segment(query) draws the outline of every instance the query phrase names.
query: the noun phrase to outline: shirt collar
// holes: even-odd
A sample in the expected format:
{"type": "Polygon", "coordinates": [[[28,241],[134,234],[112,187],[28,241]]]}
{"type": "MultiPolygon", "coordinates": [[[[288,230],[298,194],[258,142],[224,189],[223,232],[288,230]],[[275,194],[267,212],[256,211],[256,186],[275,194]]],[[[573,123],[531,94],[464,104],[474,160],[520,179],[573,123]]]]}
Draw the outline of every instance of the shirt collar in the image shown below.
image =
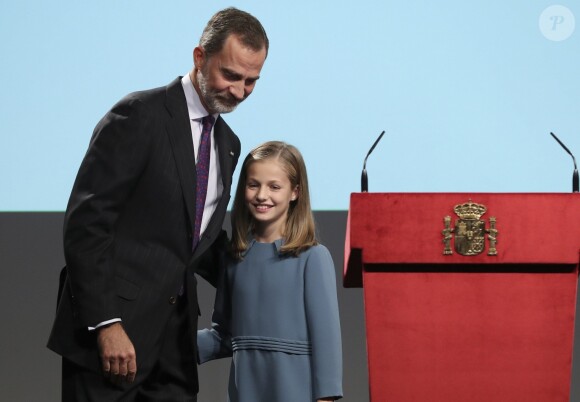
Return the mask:
{"type": "MultiPolygon", "coordinates": [[[[202,104],[198,94],[194,87],[192,82],[189,73],[183,76],[181,80],[182,85],[184,90],[188,109],[188,113],[190,120],[199,120],[208,115],[209,114],[202,104]]],[[[217,113],[213,115],[216,120],[220,113],[217,113]]]]}

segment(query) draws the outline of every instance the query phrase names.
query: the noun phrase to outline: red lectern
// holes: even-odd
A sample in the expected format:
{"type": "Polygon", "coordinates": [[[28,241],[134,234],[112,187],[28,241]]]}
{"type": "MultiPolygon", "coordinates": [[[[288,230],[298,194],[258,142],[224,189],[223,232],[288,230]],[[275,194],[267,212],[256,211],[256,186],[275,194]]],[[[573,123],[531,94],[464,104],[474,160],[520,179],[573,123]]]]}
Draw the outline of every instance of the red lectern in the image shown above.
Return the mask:
{"type": "Polygon", "coordinates": [[[406,193],[354,193],[351,197],[345,246],[344,287],[364,287],[370,394],[372,402],[519,402],[568,402],[570,393],[573,338],[580,245],[580,194],[406,193]]]}

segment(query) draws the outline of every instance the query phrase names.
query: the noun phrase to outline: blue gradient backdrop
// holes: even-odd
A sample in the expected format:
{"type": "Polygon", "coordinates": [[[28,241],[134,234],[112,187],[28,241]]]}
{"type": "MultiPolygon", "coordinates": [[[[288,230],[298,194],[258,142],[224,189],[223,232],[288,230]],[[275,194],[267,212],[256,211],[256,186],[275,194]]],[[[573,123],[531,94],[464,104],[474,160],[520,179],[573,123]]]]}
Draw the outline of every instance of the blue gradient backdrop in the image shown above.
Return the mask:
{"type": "Polygon", "coordinates": [[[572,161],[548,134],[553,130],[580,158],[580,26],[566,40],[552,41],[541,30],[542,11],[556,3],[571,11],[564,21],[554,14],[543,26],[553,28],[551,35],[574,29],[574,16],[580,19],[580,3],[574,1],[555,3],[544,1],[409,1],[361,0],[354,2],[319,1],[267,2],[263,1],[221,2],[128,0],[72,1],[2,1],[0,24],[2,64],[0,106],[0,211],[64,211],[73,181],[96,122],[119,98],[132,91],[163,85],[192,68],[192,51],[207,20],[217,10],[232,4],[252,13],[262,21],[271,39],[271,51],[254,94],[226,119],[242,139],[244,153],[265,140],[281,139],[300,147],[306,159],[311,180],[313,207],[317,210],[347,210],[351,192],[360,190],[360,173],[365,153],[382,130],[387,132],[367,164],[370,191],[437,192],[571,192],[572,161]]]}

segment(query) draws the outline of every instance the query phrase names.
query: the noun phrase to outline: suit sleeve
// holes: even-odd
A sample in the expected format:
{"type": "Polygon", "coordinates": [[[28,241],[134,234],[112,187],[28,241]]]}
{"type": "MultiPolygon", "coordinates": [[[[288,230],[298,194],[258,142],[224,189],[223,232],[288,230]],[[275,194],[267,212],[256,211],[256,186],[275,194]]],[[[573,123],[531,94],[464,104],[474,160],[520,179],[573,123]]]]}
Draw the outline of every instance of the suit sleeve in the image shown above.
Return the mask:
{"type": "Polygon", "coordinates": [[[96,126],[87,152],[80,167],[69,201],[65,216],[64,231],[64,242],[65,256],[72,294],[81,323],[86,327],[93,327],[97,324],[121,316],[114,291],[114,278],[115,270],[111,257],[114,252],[115,226],[146,163],[149,151],[148,130],[152,130],[149,116],[142,103],[130,95],[112,108],[96,126]]]}
{"type": "Polygon", "coordinates": [[[320,246],[313,247],[306,263],[305,274],[305,302],[308,332],[312,346],[312,377],[313,395],[315,399],[327,397],[342,397],[342,355],[341,334],[334,265],[330,254],[326,247],[320,246]]]}

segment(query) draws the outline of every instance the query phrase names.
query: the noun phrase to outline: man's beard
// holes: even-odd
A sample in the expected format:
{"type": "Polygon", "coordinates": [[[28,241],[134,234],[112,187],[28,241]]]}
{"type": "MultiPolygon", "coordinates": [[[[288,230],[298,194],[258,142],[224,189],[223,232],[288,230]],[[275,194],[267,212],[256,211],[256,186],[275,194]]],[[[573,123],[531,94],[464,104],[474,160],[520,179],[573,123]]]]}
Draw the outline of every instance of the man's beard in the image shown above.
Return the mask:
{"type": "Polygon", "coordinates": [[[209,112],[214,113],[228,113],[234,111],[239,104],[244,99],[239,100],[230,95],[226,91],[220,92],[210,88],[206,78],[206,71],[199,70],[197,75],[201,96],[207,107],[211,109],[209,112]]]}

